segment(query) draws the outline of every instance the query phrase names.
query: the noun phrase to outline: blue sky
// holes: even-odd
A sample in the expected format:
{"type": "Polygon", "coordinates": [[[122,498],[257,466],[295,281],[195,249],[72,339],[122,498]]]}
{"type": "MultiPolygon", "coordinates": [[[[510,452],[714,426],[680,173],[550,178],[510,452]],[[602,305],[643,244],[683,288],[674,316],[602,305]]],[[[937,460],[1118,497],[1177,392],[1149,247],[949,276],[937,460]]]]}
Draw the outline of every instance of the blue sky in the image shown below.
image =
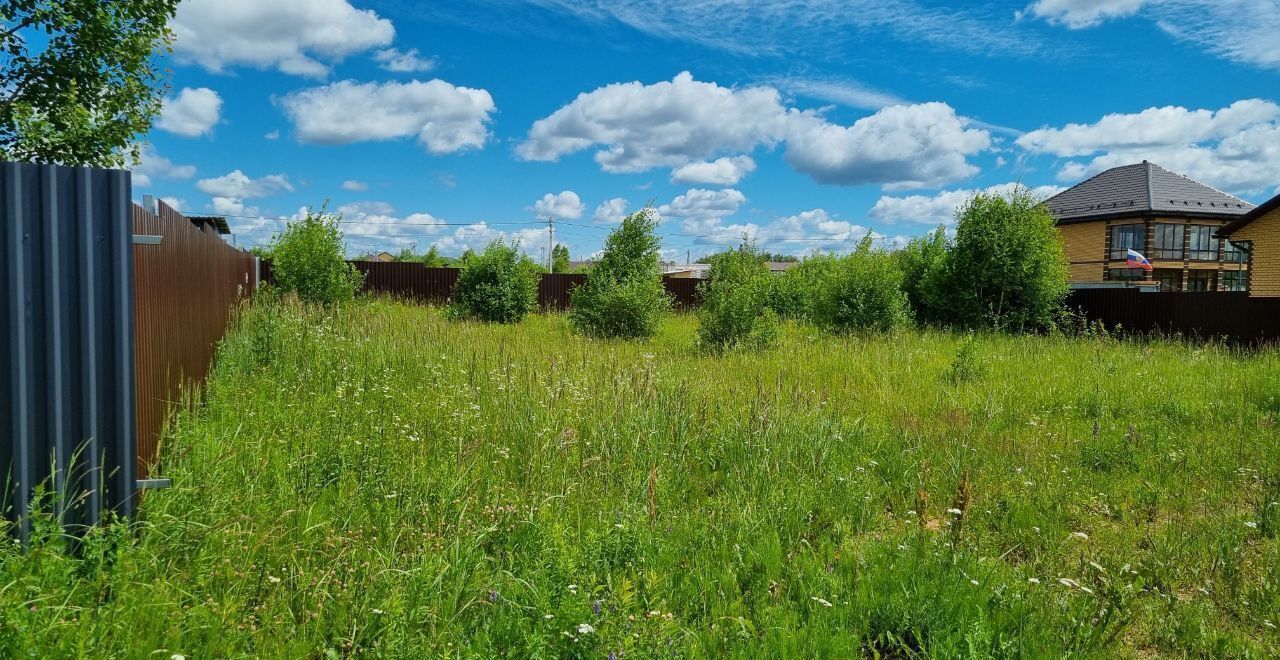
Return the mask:
{"type": "Polygon", "coordinates": [[[946,5],[918,0],[711,0],[695,3],[652,0],[479,0],[425,4],[399,0],[185,0],[173,24],[172,87],[135,176],[135,194],[167,198],[188,213],[226,213],[240,245],[262,244],[301,208],[323,204],[341,212],[351,252],[435,245],[450,255],[501,236],[520,240],[535,259],[544,256],[547,216],[556,218],[556,237],[578,259],[594,253],[620,214],[653,203],[668,258],[696,257],[752,235],[761,249],[797,254],[847,249],[870,230],[892,244],[946,222],[969,193],[1020,182],[1044,196],[1112,166],[1148,159],[1256,203],[1280,191],[1280,9],[1275,0],[1043,0],[946,5]]]}

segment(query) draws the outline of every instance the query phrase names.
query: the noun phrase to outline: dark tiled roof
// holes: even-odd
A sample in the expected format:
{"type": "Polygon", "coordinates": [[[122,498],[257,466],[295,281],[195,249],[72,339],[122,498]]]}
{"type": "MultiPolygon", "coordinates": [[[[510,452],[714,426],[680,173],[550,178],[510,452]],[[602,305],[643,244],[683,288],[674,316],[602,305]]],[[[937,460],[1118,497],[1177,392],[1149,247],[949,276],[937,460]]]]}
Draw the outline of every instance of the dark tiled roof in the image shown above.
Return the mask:
{"type": "Polygon", "coordinates": [[[1176,214],[1189,213],[1235,217],[1247,213],[1254,206],[1243,200],[1149,162],[1145,162],[1109,169],[1047,200],[1045,204],[1060,222],[1075,221],[1119,215],[1151,212],[1176,214]]]}

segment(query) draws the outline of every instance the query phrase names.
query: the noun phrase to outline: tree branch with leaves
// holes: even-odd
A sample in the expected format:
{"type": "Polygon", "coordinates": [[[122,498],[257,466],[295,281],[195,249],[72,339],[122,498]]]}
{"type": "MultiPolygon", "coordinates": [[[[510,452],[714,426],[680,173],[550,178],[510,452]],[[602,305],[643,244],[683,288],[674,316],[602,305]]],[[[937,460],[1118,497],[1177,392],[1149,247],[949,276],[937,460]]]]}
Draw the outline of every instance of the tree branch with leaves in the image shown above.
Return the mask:
{"type": "Polygon", "coordinates": [[[173,36],[168,26],[179,0],[0,0],[0,16],[4,25],[0,38],[0,158],[7,160],[120,168],[135,163],[140,155],[138,136],[147,132],[160,111],[166,86],[155,53],[169,51],[173,36]]]}

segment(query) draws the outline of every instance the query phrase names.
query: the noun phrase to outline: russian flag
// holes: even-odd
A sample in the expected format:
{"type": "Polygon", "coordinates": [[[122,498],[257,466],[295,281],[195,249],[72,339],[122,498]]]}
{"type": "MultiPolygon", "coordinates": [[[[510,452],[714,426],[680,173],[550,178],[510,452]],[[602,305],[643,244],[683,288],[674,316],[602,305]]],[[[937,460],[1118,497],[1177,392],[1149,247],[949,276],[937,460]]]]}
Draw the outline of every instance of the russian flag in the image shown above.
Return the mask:
{"type": "Polygon", "coordinates": [[[1138,252],[1132,249],[1127,249],[1127,255],[1126,262],[1129,267],[1137,268],[1141,268],[1146,271],[1152,271],[1153,267],[1148,259],[1138,252]]]}

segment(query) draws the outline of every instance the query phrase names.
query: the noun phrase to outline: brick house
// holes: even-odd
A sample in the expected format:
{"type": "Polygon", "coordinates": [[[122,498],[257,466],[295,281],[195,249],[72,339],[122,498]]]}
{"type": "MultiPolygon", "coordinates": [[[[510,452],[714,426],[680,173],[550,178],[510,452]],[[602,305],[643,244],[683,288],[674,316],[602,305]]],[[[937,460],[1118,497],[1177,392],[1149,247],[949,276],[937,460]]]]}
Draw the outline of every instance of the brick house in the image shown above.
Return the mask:
{"type": "Polygon", "coordinates": [[[1247,257],[1248,267],[1251,277],[1250,295],[1256,297],[1280,297],[1280,194],[1223,227],[1218,233],[1224,243],[1238,244],[1247,257]]]}
{"type": "Polygon", "coordinates": [[[1220,240],[1219,231],[1248,214],[1255,206],[1243,200],[1149,162],[1111,168],[1045,201],[1062,235],[1072,284],[1120,283],[1153,280],[1159,283],[1161,290],[1188,291],[1245,291],[1249,289],[1249,264],[1245,252],[1229,241],[1220,240]],[[1126,266],[1126,250],[1134,249],[1150,259],[1154,269],[1150,274],[1126,266]]]}

